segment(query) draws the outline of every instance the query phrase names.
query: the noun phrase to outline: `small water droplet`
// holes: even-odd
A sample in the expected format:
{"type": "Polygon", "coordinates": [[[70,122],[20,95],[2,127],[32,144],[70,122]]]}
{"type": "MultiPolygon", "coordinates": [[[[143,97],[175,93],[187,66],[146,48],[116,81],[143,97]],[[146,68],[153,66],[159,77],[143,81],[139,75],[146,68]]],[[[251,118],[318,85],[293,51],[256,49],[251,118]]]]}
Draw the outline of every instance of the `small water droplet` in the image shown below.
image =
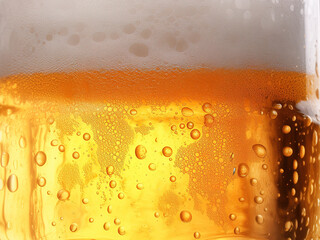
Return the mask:
{"type": "Polygon", "coordinates": [[[302,144],[300,147],[300,157],[301,159],[304,158],[305,154],[305,148],[302,144]]]}
{"type": "Polygon", "coordinates": [[[59,149],[60,152],[64,152],[65,150],[65,149],[64,145],[59,145],[58,149],[59,149]]]}
{"type": "Polygon", "coordinates": [[[86,198],[83,198],[82,201],[83,204],[88,204],[89,202],[90,201],[86,198]]]}
{"type": "Polygon", "coordinates": [[[298,177],[298,173],[299,172],[295,171],[293,173],[293,183],[296,184],[297,184],[299,176],[298,177]]]}
{"type": "Polygon", "coordinates": [[[255,196],[254,198],[254,202],[258,204],[262,204],[264,201],[264,199],[263,198],[259,196],[255,196]]]}
{"type": "Polygon", "coordinates": [[[135,154],[138,159],[143,159],[145,158],[147,153],[147,149],[142,145],[138,145],[135,150],[135,154]]]}
{"type": "Polygon", "coordinates": [[[256,186],[258,182],[257,179],[253,178],[251,180],[250,178],[250,183],[252,186],[256,186]]]}
{"type": "Polygon", "coordinates": [[[21,136],[19,140],[19,145],[21,148],[25,148],[27,144],[26,141],[25,137],[21,136]]]}
{"type": "Polygon", "coordinates": [[[262,164],[262,168],[265,170],[269,169],[268,168],[268,165],[266,164],[262,164]]]}
{"type": "Polygon", "coordinates": [[[181,210],[180,217],[181,221],[187,223],[191,221],[192,219],[192,215],[189,211],[185,210],[183,210],[182,212],[181,210]]]}
{"type": "Polygon", "coordinates": [[[293,227],[293,223],[291,221],[287,221],[285,224],[284,228],[285,232],[287,232],[291,231],[293,227]]]}
{"type": "Polygon", "coordinates": [[[183,123],[179,124],[179,127],[182,129],[186,128],[185,127],[185,125],[186,124],[183,123]]]}
{"type": "Polygon", "coordinates": [[[292,128],[288,125],[284,125],[282,128],[282,132],[285,134],[286,134],[290,133],[291,129],[292,128]]]}
{"type": "Polygon", "coordinates": [[[276,110],[271,110],[270,113],[270,118],[272,119],[276,119],[278,115],[278,114],[276,110]]]}
{"type": "Polygon", "coordinates": [[[233,221],[236,220],[237,216],[234,214],[230,214],[229,217],[229,219],[233,221]]]}
{"type": "Polygon", "coordinates": [[[148,170],[155,171],[156,169],[156,165],[154,163],[150,163],[148,167],[150,169],[148,170]]]}
{"type": "Polygon", "coordinates": [[[115,188],[117,186],[117,182],[115,180],[111,180],[109,183],[110,188],[115,188]]]}
{"type": "Polygon", "coordinates": [[[200,138],[201,135],[199,130],[197,129],[193,129],[190,134],[190,135],[192,138],[192,139],[196,140],[200,138]]]}
{"type": "Polygon", "coordinates": [[[144,189],[144,187],[142,183],[138,183],[136,186],[137,189],[140,190],[144,189]]]}
{"type": "Polygon", "coordinates": [[[121,225],[118,229],[119,236],[120,235],[125,235],[126,231],[125,233],[125,228],[122,226],[121,225]]]}
{"type": "Polygon", "coordinates": [[[105,222],[103,226],[104,230],[106,230],[106,231],[110,229],[111,224],[109,222],[105,222]]]}
{"type": "Polygon", "coordinates": [[[170,179],[171,182],[175,182],[176,181],[176,177],[175,176],[171,176],[170,179]]]}
{"type": "Polygon", "coordinates": [[[51,224],[52,226],[56,226],[56,222],[53,221],[51,224]]]}
{"type": "Polygon", "coordinates": [[[115,226],[116,225],[120,225],[121,224],[121,220],[119,218],[115,218],[114,221],[115,226]]]}
{"type": "Polygon", "coordinates": [[[83,139],[86,141],[90,140],[91,137],[89,133],[84,133],[83,135],[83,139]]]}
{"type": "Polygon", "coordinates": [[[234,233],[238,235],[239,233],[240,235],[240,229],[241,228],[238,227],[234,228],[234,233]]]}
{"type": "Polygon", "coordinates": [[[194,113],[192,109],[187,107],[183,107],[185,108],[182,108],[181,112],[183,116],[188,117],[192,116],[194,113]]]}
{"type": "Polygon", "coordinates": [[[194,123],[192,122],[188,122],[187,124],[187,128],[190,129],[192,129],[194,127],[194,123]]]}
{"type": "Polygon", "coordinates": [[[77,224],[76,223],[72,223],[70,226],[70,231],[72,232],[76,232],[78,228],[77,224]]]}
{"type": "Polygon", "coordinates": [[[65,200],[69,199],[70,195],[69,191],[62,189],[60,190],[59,190],[57,194],[57,198],[61,201],[65,201],[65,200]]]}
{"type": "Polygon", "coordinates": [[[167,146],[163,148],[162,151],[163,155],[166,157],[170,157],[171,156],[173,152],[171,148],[172,147],[167,146]]]}
{"type": "Polygon", "coordinates": [[[259,158],[263,158],[265,157],[267,153],[266,149],[263,145],[259,144],[256,144],[252,146],[252,148],[255,153],[259,158]]]}
{"type": "Polygon", "coordinates": [[[51,141],[51,146],[57,146],[58,145],[58,141],[59,140],[55,139],[51,141]]]}
{"type": "Polygon", "coordinates": [[[212,113],[212,109],[213,111],[212,106],[210,103],[204,103],[202,106],[202,110],[207,113],[212,113]]]}
{"type": "Polygon", "coordinates": [[[106,170],[107,174],[110,176],[114,174],[114,167],[111,165],[107,167],[106,170]]]}
{"type": "Polygon", "coordinates": [[[255,219],[258,224],[263,224],[264,220],[263,216],[261,215],[257,215],[255,219]]]}
{"type": "Polygon", "coordinates": [[[80,155],[78,152],[73,152],[72,157],[75,159],[79,159],[80,155]]]}
{"type": "Polygon", "coordinates": [[[35,158],[35,162],[36,162],[38,166],[43,166],[46,162],[47,158],[45,153],[42,151],[40,151],[36,153],[35,158]]]}
{"type": "Polygon", "coordinates": [[[124,193],[123,194],[122,192],[118,194],[118,198],[120,199],[124,199],[125,196],[124,193]]]}
{"type": "Polygon", "coordinates": [[[136,115],[137,114],[137,110],[135,109],[131,109],[130,112],[131,115],[136,115]]]}
{"type": "Polygon", "coordinates": [[[247,176],[249,172],[249,168],[247,164],[243,163],[240,163],[238,167],[238,175],[241,177],[245,177],[247,176]]]}
{"type": "Polygon", "coordinates": [[[110,215],[112,212],[112,205],[109,205],[107,208],[107,211],[110,215]]]}
{"type": "Polygon", "coordinates": [[[199,232],[194,232],[194,238],[196,239],[200,239],[201,235],[199,232]]]}
{"type": "Polygon", "coordinates": [[[316,130],[313,131],[312,145],[315,146],[318,144],[318,135],[316,130]]]}
{"type": "Polygon", "coordinates": [[[7,187],[10,192],[16,192],[18,188],[18,177],[14,174],[13,174],[9,176],[7,182],[7,187]]]}
{"type": "Polygon", "coordinates": [[[159,212],[155,212],[154,215],[157,219],[158,218],[160,217],[160,213],[159,212]]]}
{"type": "Polygon", "coordinates": [[[9,154],[7,152],[3,152],[1,156],[1,165],[3,168],[7,167],[7,166],[9,162],[9,154]]]}
{"type": "Polygon", "coordinates": [[[94,222],[94,219],[93,218],[89,218],[89,222],[92,223],[94,222]]]}
{"type": "Polygon", "coordinates": [[[40,187],[44,187],[46,184],[46,179],[43,177],[39,177],[37,180],[37,182],[40,187]]]}
{"type": "Polygon", "coordinates": [[[290,157],[293,153],[293,149],[292,148],[287,146],[288,147],[284,147],[282,151],[284,156],[286,157],[290,157]]]}

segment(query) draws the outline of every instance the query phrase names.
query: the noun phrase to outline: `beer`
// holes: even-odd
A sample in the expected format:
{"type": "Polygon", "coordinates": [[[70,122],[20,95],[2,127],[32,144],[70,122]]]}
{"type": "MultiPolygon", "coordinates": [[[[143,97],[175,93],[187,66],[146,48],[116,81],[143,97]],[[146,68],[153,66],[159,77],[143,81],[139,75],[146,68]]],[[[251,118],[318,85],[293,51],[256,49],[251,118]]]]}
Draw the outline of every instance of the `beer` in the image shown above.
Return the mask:
{"type": "Polygon", "coordinates": [[[0,115],[1,168],[0,195],[0,239],[146,239],[150,240],[179,239],[318,239],[319,233],[319,125],[316,113],[305,108],[312,99],[319,100],[319,90],[309,86],[315,77],[303,73],[284,71],[242,69],[238,70],[199,68],[172,69],[141,69],[20,74],[3,77],[0,81],[1,110],[0,115]]]}

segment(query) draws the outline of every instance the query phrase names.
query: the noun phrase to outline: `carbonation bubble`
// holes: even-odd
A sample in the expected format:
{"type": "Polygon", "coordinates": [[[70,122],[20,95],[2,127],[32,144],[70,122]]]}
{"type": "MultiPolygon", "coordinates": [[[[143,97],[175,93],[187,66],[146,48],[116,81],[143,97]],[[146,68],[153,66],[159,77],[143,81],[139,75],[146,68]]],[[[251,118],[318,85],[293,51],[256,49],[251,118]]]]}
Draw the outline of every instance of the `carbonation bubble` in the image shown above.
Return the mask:
{"type": "Polygon", "coordinates": [[[136,186],[136,187],[138,190],[142,190],[144,187],[142,183],[138,183],[136,186]]]}
{"type": "Polygon", "coordinates": [[[210,114],[206,114],[204,117],[204,125],[208,127],[211,127],[213,125],[214,121],[214,117],[210,114]]]}
{"type": "Polygon", "coordinates": [[[138,159],[144,159],[146,157],[147,149],[142,145],[138,145],[135,150],[135,154],[138,159]]]}
{"type": "Polygon", "coordinates": [[[106,231],[110,229],[111,224],[109,222],[105,222],[103,226],[104,230],[106,230],[106,231]]]}
{"type": "Polygon", "coordinates": [[[293,153],[293,151],[291,147],[284,147],[282,153],[283,151],[283,155],[286,157],[290,157],[293,153]]]}
{"type": "Polygon", "coordinates": [[[295,171],[293,173],[293,183],[296,184],[297,184],[299,176],[298,177],[298,173],[299,172],[295,171]]]}
{"type": "Polygon", "coordinates": [[[148,170],[155,171],[156,169],[156,165],[154,163],[150,163],[148,167],[150,169],[148,170]]]}
{"type": "Polygon", "coordinates": [[[263,216],[261,215],[257,215],[255,219],[258,224],[263,224],[264,220],[263,216]]]}
{"type": "Polygon", "coordinates": [[[264,201],[264,199],[263,198],[259,196],[255,196],[254,198],[254,202],[258,204],[262,204],[264,201]]]}
{"type": "Polygon", "coordinates": [[[265,157],[267,153],[266,149],[263,145],[259,144],[256,144],[252,146],[252,148],[255,153],[259,158],[263,158],[265,157]]]}
{"type": "Polygon", "coordinates": [[[187,124],[187,128],[190,129],[192,129],[194,127],[194,123],[192,122],[188,122],[187,124]]]}
{"type": "Polygon", "coordinates": [[[115,188],[117,186],[117,182],[115,180],[111,180],[109,183],[110,188],[115,188]]]}
{"type": "Polygon", "coordinates": [[[90,140],[91,137],[89,133],[84,133],[83,135],[83,139],[86,141],[90,140]]]}
{"type": "Polygon", "coordinates": [[[13,175],[10,175],[7,181],[7,187],[10,192],[16,192],[18,188],[18,178],[15,174],[11,174],[13,175]]]}
{"type": "Polygon", "coordinates": [[[171,176],[170,179],[171,182],[175,182],[176,181],[176,177],[175,176],[171,176]]]}
{"type": "Polygon", "coordinates": [[[240,229],[241,228],[237,227],[235,228],[234,229],[234,233],[236,234],[240,234],[240,229]]]}
{"type": "Polygon", "coordinates": [[[73,152],[72,156],[73,156],[74,159],[78,159],[80,156],[81,155],[77,152],[73,152]]]}
{"type": "Polygon", "coordinates": [[[166,157],[170,157],[171,156],[173,152],[171,148],[172,147],[167,146],[163,148],[162,151],[163,155],[166,157]]]}
{"type": "Polygon", "coordinates": [[[36,162],[38,166],[43,166],[46,162],[46,158],[47,160],[46,154],[42,151],[40,151],[36,153],[35,158],[35,162],[36,162]]]}
{"type": "Polygon", "coordinates": [[[160,213],[159,212],[155,212],[154,215],[157,219],[158,218],[160,217],[160,213]]]}
{"type": "Polygon", "coordinates": [[[247,164],[243,163],[241,163],[240,165],[239,163],[238,170],[238,175],[241,177],[245,177],[247,176],[249,172],[249,168],[247,164]]]}
{"type": "Polygon", "coordinates": [[[190,135],[192,138],[192,139],[196,140],[200,138],[201,135],[199,130],[197,129],[193,129],[190,134],[190,135]]]}
{"type": "Polygon", "coordinates": [[[59,190],[57,194],[57,198],[61,201],[64,201],[69,199],[70,195],[69,191],[62,189],[60,190],[59,190]]]}
{"type": "Polygon", "coordinates": [[[40,187],[44,187],[46,184],[46,179],[43,177],[39,177],[37,180],[37,182],[40,187]]]}
{"type": "Polygon", "coordinates": [[[202,110],[207,113],[212,113],[212,105],[209,103],[204,103],[202,106],[202,110]]]}
{"type": "Polygon", "coordinates": [[[59,145],[58,149],[59,149],[60,152],[64,152],[65,150],[65,149],[64,145],[59,145]]]}
{"type": "Polygon", "coordinates": [[[107,174],[110,176],[114,174],[114,167],[111,165],[107,167],[106,170],[107,174]]]}
{"type": "Polygon", "coordinates": [[[119,199],[123,199],[124,197],[124,193],[119,193],[118,196],[119,199]]]}
{"type": "Polygon", "coordinates": [[[304,158],[305,154],[305,148],[302,144],[300,147],[300,157],[301,159],[304,158]]]}
{"type": "Polygon", "coordinates": [[[234,214],[230,214],[229,217],[229,219],[233,221],[236,220],[237,216],[234,214]]]}
{"type": "Polygon", "coordinates": [[[137,110],[135,109],[131,109],[130,112],[131,115],[136,115],[137,114],[137,110]]]}
{"type": "Polygon", "coordinates": [[[122,226],[121,225],[118,229],[119,236],[120,235],[125,235],[125,228],[122,226]]]}
{"type": "Polygon", "coordinates": [[[180,217],[181,221],[187,223],[191,221],[192,219],[192,215],[189,211],[185,210],[183,210],[182,212],[181,210],[180,217]]]}
{"type": "Polygon", "coordinates": [[[110,215],[112,212],[112,205],[109,205],[107,208],[107,211],[110,215]]]}
{"type": "Polygon", "coordinates": [[[9,154],[7,152],[3,152],[1,156],[1,165],[3,168],[7,167],[7,166],[9,162],[9,154]]]}
{"type": "Polygon", "coordinates": [[[187,107],[183,107],[185,108],[182,108],[181,112],[183,116],[188,117],[192,116],[194,113],[192,109],[187,107]]]}
{"type": "Polygon", "coordinates": [[[200,239],[201,235],[199,232],[194,232],[194,238],[196,239],[200,239]]]}
{"type": "Polygon", "coordinates": [[[129,49],[129,52],[138,57],[144,57],[148,56],[149,52],[149,50],[147,46],[148,45],[146,45],[142,43],[135,43],[131,45],[129,49]]]}
{"type": "Polygon", "coordinates": [[[89,218],[89,222],[92,223],[94,222],[94,219],[93,218],[89,218]]]}
{"type": "Polygon", "coordinates": [[[256,186],[258,182],[257,179],[253,178],[251,180],[250,178],[250,183],[252,186],[256,186]]]}
{"type": "Polygon", "coordinates": [[[284,125],[282,128],[282,132],[285,134],[286,134],[290,133],[291,129],[292,128],[288,125],[284,125]]]}
{"type": "Polygon", "coordinates": [[[83,198],[82,201],[83,204],[88,204],[89,202],[90,201],[86,198],[83,198]]]}
{"type": "Polygon", "coordinates": [[[19,145],[21,148],[25,148],[26,146],[26,141],[25,137],[21,136],[19,140],[19,145]]]}
{"type": "Polygon", "coordinates": [[[57,146],[58,145],[58,141],[59,140],[55,139],[51,141],[51,146],[57,146]]]}
{"type": "Polygon", "coordinates": [[[115,226],[116,225],[120,225],[121,224],[121,220],[119,218],[115,218],[114,221],[115,226]]]}
{"type": "Polygon", "coordinates": [[[78,228],[77,224],[76,223],[72,223],[70,226],[70,231],[72,232],[76,232],[78,228]]]}

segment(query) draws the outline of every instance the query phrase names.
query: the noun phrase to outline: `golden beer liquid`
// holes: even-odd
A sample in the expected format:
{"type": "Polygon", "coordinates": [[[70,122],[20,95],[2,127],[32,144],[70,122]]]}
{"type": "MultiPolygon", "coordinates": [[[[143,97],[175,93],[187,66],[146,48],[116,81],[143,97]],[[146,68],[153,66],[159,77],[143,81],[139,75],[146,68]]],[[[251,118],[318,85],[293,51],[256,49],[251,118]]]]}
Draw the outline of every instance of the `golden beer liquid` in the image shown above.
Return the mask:
{"type": "Polygon", "coordinates": [[[297,109],[296,104],[310,96],[318,96],[318,89],[308,90],[312,78],[302,73],[265,70],[247,70],[171,69],[167,70],[128,70],[22,74],[5,77],[0,80],[0,139],[1,147],[0,188],[0,239],[43,239],[47,240],[88,239],[169,240],[218,239],[318,239],[319,233],[319,125],[297,109]]]}

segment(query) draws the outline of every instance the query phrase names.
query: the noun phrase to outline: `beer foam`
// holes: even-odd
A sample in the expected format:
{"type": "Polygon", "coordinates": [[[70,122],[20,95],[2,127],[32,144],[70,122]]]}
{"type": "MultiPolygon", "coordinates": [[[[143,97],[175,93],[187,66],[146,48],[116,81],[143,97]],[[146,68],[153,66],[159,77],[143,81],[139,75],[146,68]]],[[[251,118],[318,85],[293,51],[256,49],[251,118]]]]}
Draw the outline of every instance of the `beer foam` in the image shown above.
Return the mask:
{"type": "Polygon", "coordinates": [[[0,75],[14,74],[22,72],[47,72],[102,69],[174,67],[189,68],[197,67],[224,68],[270,68],[283,70],[306,71],[307,67],[315,62],[314,48],[317,37],[316,21],[318,1],[307,0],[305,4],[298,0],[281,1],[277,0],[123,0],[32,0],[28,1],[16,0],[1,0],[0,5],[0,75]]]}

